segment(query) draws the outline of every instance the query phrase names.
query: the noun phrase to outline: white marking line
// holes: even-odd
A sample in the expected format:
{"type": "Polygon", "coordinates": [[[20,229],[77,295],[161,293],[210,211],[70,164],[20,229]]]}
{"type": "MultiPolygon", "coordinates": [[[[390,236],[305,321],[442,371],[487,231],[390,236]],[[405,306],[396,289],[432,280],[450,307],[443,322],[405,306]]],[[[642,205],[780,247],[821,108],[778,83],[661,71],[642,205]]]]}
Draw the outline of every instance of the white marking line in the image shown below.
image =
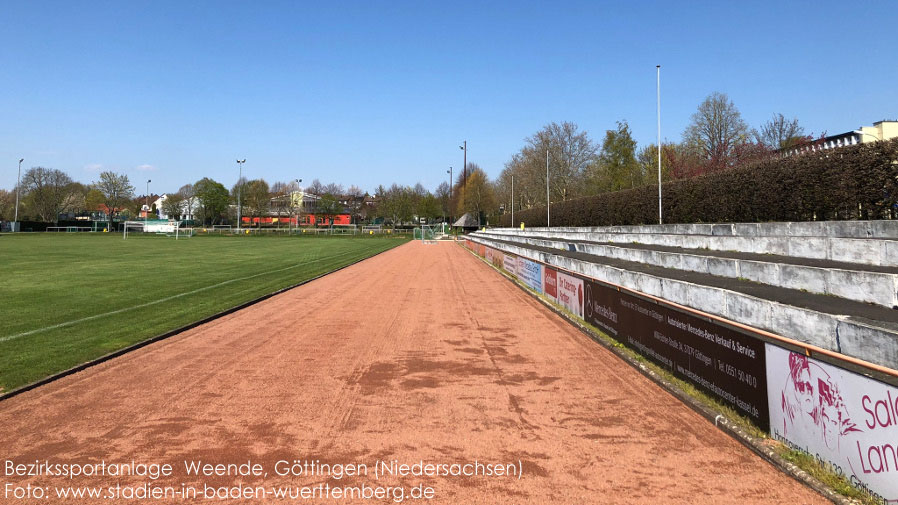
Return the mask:
{"type": "Polygon", "coordinates": [[[259,273],[244,277],[232,279],[208,286],[142,304],[90,316],[58,324],[4,337],[0,337],[0,342],[5,342],[47,331],[70,326],[108,316],[113,315],[162,303],[232,283],[250,279],[269,274],[284,271],[323,260],[342,256],[356,251],[350,251],[328,257],[295,264],[290,266],[259,273]]]}

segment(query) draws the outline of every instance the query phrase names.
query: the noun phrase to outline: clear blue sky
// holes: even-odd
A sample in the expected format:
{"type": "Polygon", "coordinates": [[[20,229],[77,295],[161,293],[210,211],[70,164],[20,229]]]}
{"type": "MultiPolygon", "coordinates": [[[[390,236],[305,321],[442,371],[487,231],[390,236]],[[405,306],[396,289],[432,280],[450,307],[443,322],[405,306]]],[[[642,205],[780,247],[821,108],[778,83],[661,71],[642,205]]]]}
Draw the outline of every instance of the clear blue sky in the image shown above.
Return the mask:
{"type": "Polygon", "coordinates": [[[655,64],[662,64],[662,137],[677,141],[699,102],[712,91],[727,92],[750,125],[756,127],[775,112],[797,117],[809,133],[840,133],[885,118],[898,118],[898,67],[895,48],[898,5],[894,0],[854,2],[713,2],[428,2],[424,1],[292,2],[48,2],[4,1],[0,26],[0,188],[14,187],[18,158],[25,157],[23,167],[40,166],[62,169],[81,182],[94,181],[102,168],[127,173],[142,193],[146,178],[152,178],[151,192],[171,191],[207,175],[229,186],[237,180],[236,157],[246,158],[245,174],[270,181],[317,178],[372,190],[379,183],[423,184],[431,190],[446,177],[445,170],[463,165],[459,143],[468,140],[470,158],[494,177],[529,136],[551,121],[573,121],[598,141],[619,119],[627,119],[640,145],[655,142],[655,64]]]}

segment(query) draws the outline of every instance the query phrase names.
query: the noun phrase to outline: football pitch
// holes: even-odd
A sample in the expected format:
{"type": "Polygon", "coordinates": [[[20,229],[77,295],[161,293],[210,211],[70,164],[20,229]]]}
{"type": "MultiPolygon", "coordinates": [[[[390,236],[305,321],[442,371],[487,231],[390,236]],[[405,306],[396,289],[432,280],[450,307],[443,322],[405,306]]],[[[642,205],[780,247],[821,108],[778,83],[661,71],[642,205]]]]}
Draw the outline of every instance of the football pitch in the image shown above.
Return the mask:
{"type": "Polygon", "coordinates": [[[134,235],[123,241],[121,234],[41,234],[6,235],[0,239],[4,269],[0,278],[0,392],[10,390],[122,348],[191,323],[240,304],[328,272],[407,242],[403,238],[375,236],[353,237],[251,237],[213,236],[176,240],[159,236],[134,235]]]}

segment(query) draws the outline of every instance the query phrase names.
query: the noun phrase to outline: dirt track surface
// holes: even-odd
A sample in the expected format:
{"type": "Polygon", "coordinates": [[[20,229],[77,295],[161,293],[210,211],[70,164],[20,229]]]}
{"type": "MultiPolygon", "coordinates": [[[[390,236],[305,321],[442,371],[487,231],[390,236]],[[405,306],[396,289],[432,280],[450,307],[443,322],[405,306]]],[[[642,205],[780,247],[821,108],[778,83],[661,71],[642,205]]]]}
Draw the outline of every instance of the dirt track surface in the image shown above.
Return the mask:
{"type": "MultiPolygon", "coordinates": [[[[0,457],[22,463],[47,460],[51,463],[122,462],[171,463],[175,474],[152,482],[156,485],[262,486],[291,485],[430,485],[436,498],[418,503],[512,504],[651,503],[828,503],[821,497],[774,469],[455,244],[423,245],[415,241],[214,322],[0,403],[0,457]],[[381,460],[444,463],[484,462],[521,464],[522,478],[476,477],[346,477],[339,481],[322,476],[280,477],[273,475],[275,461],[296,459],[348,464],[381,460]],[[217,463],[261,463],[269,477],[185,477],[184,460],[217,463]]],[[[2,477],[5,482],[53,487],[114,485],[118,478],[2,477]]],[[[96,503],[225,503],[218,500],[100,500],[96,503]]],[[[292,503],[396,503],[391,499],[363,501],[330,498],[292,503]]],[[[55,500],[21,501],[0,497],[3,503],[59,503],[55,500]]],[[[137,487],[149,479],[130,477],[120,481],[137,487]]],[[[95,503],[72,498],[62,503],[95,503]]]]}

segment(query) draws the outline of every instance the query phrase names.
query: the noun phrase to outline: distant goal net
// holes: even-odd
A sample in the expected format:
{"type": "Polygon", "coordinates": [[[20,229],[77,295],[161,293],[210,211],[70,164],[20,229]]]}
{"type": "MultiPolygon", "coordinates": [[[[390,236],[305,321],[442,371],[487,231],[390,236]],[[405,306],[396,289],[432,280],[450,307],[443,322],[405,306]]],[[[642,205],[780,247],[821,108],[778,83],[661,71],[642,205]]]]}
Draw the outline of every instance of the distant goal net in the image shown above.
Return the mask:
{"type": "Polygon", "coordinates": [[[195,234],[195,230],[191,227],[182,226],[181,221],[153,220],[147,221],[126,221],[123,225],[123,238],[127,239],[129,235],[133,235],[135,232],[142,235],[153,234],[176,238],[187,238],[191,237],[195,234]]]}

